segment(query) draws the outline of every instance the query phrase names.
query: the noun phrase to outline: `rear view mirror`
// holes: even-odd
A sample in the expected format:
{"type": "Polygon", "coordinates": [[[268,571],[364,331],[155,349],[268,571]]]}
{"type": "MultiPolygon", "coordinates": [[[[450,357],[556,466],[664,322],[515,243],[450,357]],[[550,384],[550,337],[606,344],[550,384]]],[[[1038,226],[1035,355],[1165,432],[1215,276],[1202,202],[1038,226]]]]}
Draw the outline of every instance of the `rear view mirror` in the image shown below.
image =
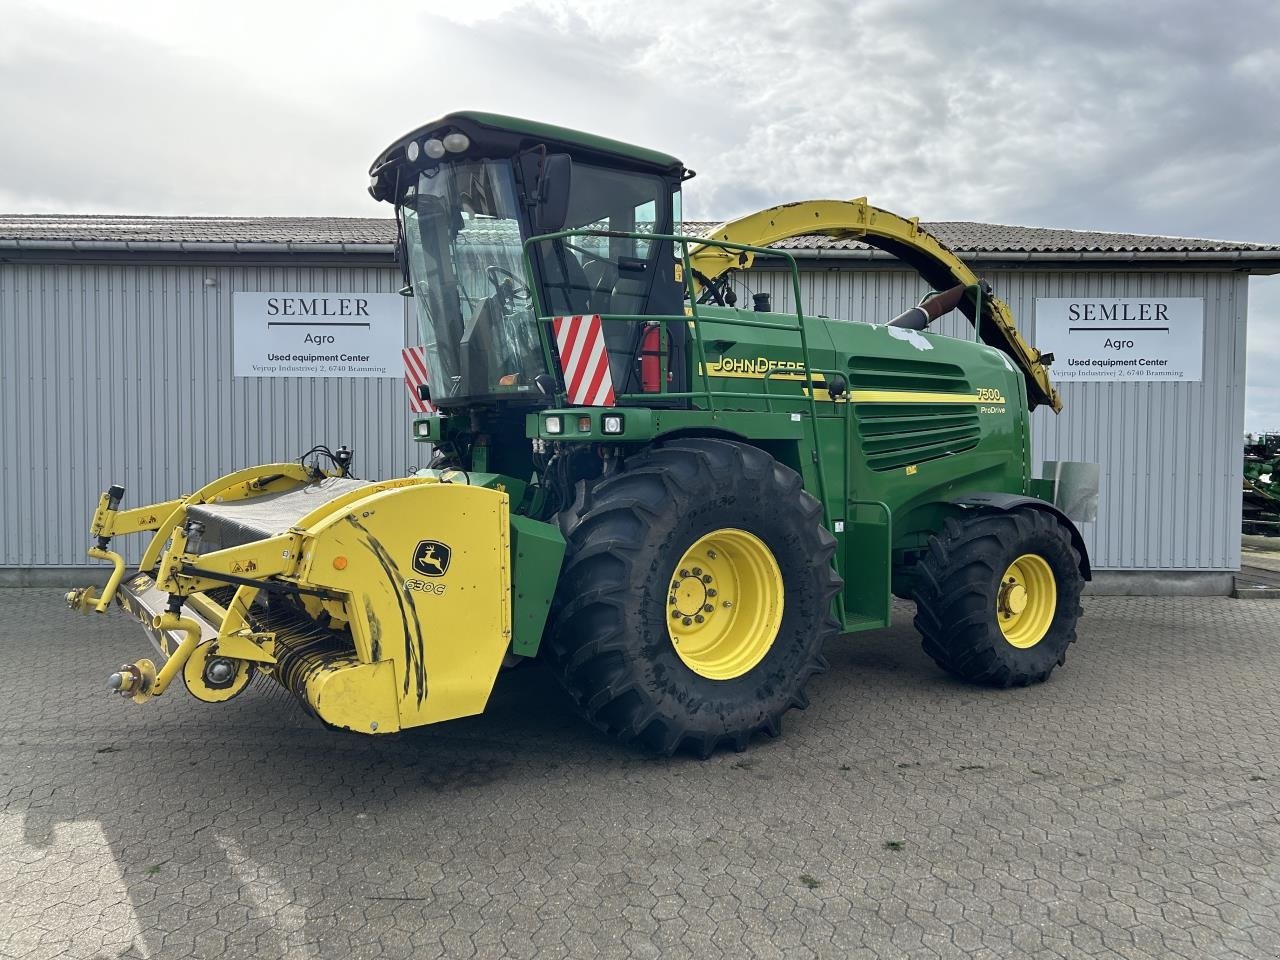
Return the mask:
{"type": "Polygon", "coordinates": [[[549,154],[544,157],[536,189],[537,200],[533,216],[533,226],[535,233],[540,234],[555,232],[563,229],[567,217],[570,195],[572,171],[572,160],[568,154],[549,154]]]}

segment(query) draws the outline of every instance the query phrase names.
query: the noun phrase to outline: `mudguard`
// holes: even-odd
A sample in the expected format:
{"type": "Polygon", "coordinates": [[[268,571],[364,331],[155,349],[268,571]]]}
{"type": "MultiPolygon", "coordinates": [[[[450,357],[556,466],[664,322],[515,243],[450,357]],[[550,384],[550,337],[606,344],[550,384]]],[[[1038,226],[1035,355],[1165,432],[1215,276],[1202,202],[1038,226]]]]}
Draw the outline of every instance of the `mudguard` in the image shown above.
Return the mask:
{"type": "Polygon", "coordinates": [[[1062,511],[1052,504],[1032,496],[1004,493],[993,492],[969,494],[953,501],[954,505],[970,509],[987,509],[1007,512],[1022,507],[1027,507],[1045,512],[1055,517],[1070,533],[1074,547],[1080,555],[1080,572],[1085,581],[1091,581],[1091,567],[1087,549],[1082,536],[1075,524],[1062,511]]]}

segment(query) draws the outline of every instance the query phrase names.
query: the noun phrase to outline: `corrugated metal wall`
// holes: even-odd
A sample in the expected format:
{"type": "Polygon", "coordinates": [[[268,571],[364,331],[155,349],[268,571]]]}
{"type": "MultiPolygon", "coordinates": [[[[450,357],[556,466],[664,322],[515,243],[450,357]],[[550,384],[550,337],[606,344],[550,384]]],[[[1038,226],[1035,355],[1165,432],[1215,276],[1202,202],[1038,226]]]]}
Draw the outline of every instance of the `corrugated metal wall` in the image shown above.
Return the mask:
{"type": "MultiPolygon", "coordinates": [[[[0,268],[0,566],[32,567],[84,564],[88,522],[99,493],[112,481],[126,485],[126,506],[178,496],[238,467],[295,458],[315,442],[346,443],[356,450],[355,472],[364,476],[395,476],[418,467],[421,448],[409,441],[405,389],[400,379],[232,379],[231,343],[233,291],[393,292],[400,285],[394,269],[355,267],[217,267],[120,264],[39,265],[11,263],[0,268]]],[[[144,538],[124,538],[136,561],[144,538]]]]}
{"type": "MultiPolygon", "coordinates": [[[[422,450],[407,439],[409,417],[400,380],[236,379],[231,378],[231,293],[245,291],[389,292],[399,287],[396,271],[369,267],[241,267],[0,264],[0,567],[82,565],[91,507],[107,482],[124,482],[129,505],[175,496],[239,466],[295,457],[314,442],[347,443],[357,449],[357,473],[368,476],[397,476],[420,466],[422,450]]],[[[1238,568],[1247,278],[1239,273],[1143,272],[1052,272],[1030,268],[987,275],[1033,343],[1036,296],[1194,296],[1206,300],[1204,379],[1202,383],[1064,383],[1064,414],[1034,414],[1034,459],[1074,459],[1102,463],[1103,483],[1099,521],[1084,530],[1098,569],[1230,570],[1238,568]]],[[[804,272],[805,311],[836,317],[884,321],[918,301],[925,288],[913,272],[841,264],[804,272]]],[[[753,289],[773,292],[776,309],[788,309],[791,297],[786,276],[759,270],[750,277],[753,289]]],[[[961,320],[950,320],[941,331],[972,338],[972,330],[961,320]]]]}
{"type": "MultiPolygon", "coordinates": [[[[1011,309],[1027,340],[1035,342],[1034,302],[1037,297],[1202,297],[1205,301],[1205,351],[1201,383],[1059,383],[1064,409],[1059,416],[1044,408],[1033,413],[1033,456],[1037,471],[1042,460],[1076,460],[1100,463],[1102,480],[1098,522],[1082,526],[1096,569],[1231,570],[1239,569],[1247,275],[1238,272],[1050,271],[1028,268],[984,274],[1011,309]]],[[[806,313],[883,322],[915,304],[928,289],[914,272],[860,266],[802,272],[806,313]]],[[[753,275],[751,290],[772,292],[776,310],[789,310],[792,299],[789,273],[760,271],[753,275]]],[[[941,333],[973,339],[973,329],[958,313],[938,326],[941,333]]]]}

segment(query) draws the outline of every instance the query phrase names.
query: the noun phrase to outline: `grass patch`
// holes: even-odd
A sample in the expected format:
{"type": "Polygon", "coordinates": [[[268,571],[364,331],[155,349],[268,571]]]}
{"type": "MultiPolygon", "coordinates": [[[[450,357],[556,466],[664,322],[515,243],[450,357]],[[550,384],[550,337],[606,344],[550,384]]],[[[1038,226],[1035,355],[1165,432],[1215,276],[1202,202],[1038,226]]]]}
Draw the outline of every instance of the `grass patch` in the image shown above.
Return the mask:
{"type": "Polygon", "coordinates": [[[906,845],[905,841],[899,840],[885,840],[882,845],[884,849],[894,851],[901,851],[905,849],[906,845]]]}
{"type": "Polygon", "coordinates": [[[808,873],[799,875],[800,882],[807,888],[811,890],[821,886],[821,882],[808,873]]]}

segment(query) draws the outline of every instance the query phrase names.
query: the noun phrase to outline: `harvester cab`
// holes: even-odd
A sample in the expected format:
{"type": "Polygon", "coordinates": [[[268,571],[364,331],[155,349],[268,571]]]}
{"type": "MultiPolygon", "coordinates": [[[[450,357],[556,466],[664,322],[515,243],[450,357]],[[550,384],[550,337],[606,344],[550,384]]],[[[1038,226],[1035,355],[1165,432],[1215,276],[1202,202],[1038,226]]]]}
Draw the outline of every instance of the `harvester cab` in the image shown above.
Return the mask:
{"type": "MultiPolygon", "coordinates": [[[[377,199],[393,202],[397,216],[405,295],[412,298],[425,352],[431,401],[444,411],[484,403],[504,408],[518,404],[544,405],[556,392],[555,365],[536,321],[536,316],[671,315],[682,312],[685,292],[670,236],[679,214],[680,183],[689,174],[677,159],[606,140],[480,114],[457,114],[394,143],[374,164],[370,192],[377,199]]],[[[632,390],[639,368],[625,359],[639,356],[644,330],[612,323],[603,332],[602,347],[614,361],[610,381],[617,393],[632,390]]]]}
{"type": "Polygon", "coordinates": [[[791,203],[721,225],[699,238],[680,235],[680,187],[693,173],[666,154],[536,122],[457,112],[395,141],[372,164],[370,194],[394,206],[404,293],[417,320],[433,413],[412,420],[412,439],[431,445],[431,466],[411,477],[373,482],[350,476],[350,453],[318,448],[329,464],[280,463],[242,469],[174,501],[123,510],[120,487],[103,493],[92,521],[90,554],[114,565],[106,588],[72,591],[72,606],[102,612],[113,599],[145,626],[160,657],[124,665],[110,680],[118,694],[145,702],[179,678],[199,700],[227,701],[259,673],[288,688],[325,723],[357,732],[386,733],[483,711],[500,668],[527,656],[545,658],[589,721],[618,738],[661,753],[744,746],[755,733],[777,734],[784,711],[806,704],[805,684],[824,667],[822,647],[838,634],[888,625],[893,594],[914,599],[925,648],[943,669],[975,682],[1004,686],[1041,682],[1066,659],[1090,565],[1075,520],[1093,519],[1097,467],[1059,462],[1037,479],[1030,461],[1029,410],[1061,407],[1042,355],[1022,339],[1004,302],[920,225],[859,200],[791,203]],[[898,317],[807,317],[795,258],[770,244],[813,233],[874,245],[916,269],[934,292],[898,317]],[[728,278],[764,262],[778,272],[795,312],[739,309],[728,278]],[[935,335],[930,324],[953,309],[974,323],[973,341],[935,335]],[[131,573],[111,539],[138,531],[153,537],[131,573]]]}

